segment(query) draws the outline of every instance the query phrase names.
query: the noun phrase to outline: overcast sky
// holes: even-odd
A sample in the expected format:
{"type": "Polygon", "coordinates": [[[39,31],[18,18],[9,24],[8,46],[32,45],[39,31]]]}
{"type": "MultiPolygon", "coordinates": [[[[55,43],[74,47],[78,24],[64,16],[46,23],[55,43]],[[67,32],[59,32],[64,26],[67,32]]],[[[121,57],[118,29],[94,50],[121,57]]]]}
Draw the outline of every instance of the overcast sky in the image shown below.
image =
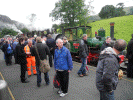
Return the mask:
{"type": "MultiPolygon", "coordinates": [[[[29,15],[33,13],[37,15],[36,18],[37,18],[35,24],[34,22],[34,26],[38,29],[42,29],[51,28],[53,23],[59,23],[59,21],[57,22],[52,22],[52,18],[50,16],[49,18],[49,13],[54,9],[55,5],[56,2],[60,0],[3,0],[1,1],[0,10],[0,14],[5,15],[12,19],[13,20],[15,20],[21,22],[25,24],[29,24],[30,22],[27,18],[29,15]]],[[[93,11],[96,12],[93,14],[98,14],[103,6],[108,5],[112,5],[116,6],[117,4],[121,2],[124,3],[125,7],[132,6],[133,6],[133,0],[95,0],[90,4],[94,7],[93,11]]],[[[86,4],[87,3],[91,0],[86,0],[86,4]]]]}

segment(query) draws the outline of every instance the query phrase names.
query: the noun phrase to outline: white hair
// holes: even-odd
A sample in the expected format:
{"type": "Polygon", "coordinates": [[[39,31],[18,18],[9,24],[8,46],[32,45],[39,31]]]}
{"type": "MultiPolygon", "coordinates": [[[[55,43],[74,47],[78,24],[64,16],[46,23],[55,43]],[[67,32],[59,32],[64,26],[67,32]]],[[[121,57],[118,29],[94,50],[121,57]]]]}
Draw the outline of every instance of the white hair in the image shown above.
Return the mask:
{"type": "Polygon", "coordinates": [[[56,41],[57,44],[60,39],[63,43],[63,40],[60,38],[59,37],[56,41]]]}
{"type": "Polygon", "coordinates": [[[30,39],[28,39],[28,43],[31,42],[33,41],[30,39]]]}

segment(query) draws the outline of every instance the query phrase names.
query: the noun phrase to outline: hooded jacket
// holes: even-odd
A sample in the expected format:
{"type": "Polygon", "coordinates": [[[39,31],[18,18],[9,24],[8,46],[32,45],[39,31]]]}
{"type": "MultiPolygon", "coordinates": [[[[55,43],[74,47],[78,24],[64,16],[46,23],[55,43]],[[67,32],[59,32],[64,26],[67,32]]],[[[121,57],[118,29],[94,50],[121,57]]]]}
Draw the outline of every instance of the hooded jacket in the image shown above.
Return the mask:
{"type": "Polygon", "coordinates": [[[115,52],[111,47],[107,47],[109,48],[105,48],[101,53],[99,57],[99,59],[96,71],[96,86],[99,91],[106,91],[108,92],[116,89],[118,82],[118,75],[119,63],[120,59],[115,52]]]}

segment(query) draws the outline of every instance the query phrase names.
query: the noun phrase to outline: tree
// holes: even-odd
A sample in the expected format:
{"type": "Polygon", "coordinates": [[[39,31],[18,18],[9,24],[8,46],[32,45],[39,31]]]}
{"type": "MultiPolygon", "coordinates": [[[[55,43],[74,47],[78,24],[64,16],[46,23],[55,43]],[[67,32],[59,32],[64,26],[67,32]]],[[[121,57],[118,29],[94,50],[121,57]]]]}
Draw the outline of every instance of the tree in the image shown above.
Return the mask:
{"type": "Polygon", "coordinates": [[[116,16],[115,15],[115,7],[112,5],[107,5],[103,7],[102,8],[99,14],[99,17],[105,19],[103,18],[108,18],[116,16]]]}
{"type": "Polygon", "coordinates": [[[124,16],[126,12],[123,10],[124,4],[125,3],[119,3],[116,5],[115,14],[116,17],[120,16],[124,16]]]}
{"type": "Polygon", "coordinates": [[[88,16],[87,17],[88,13],[88,6],[85,5],[84,0],[60,0],[59,2],[55,3],[55,7],[50,14],[50,17],[53,17],[53,21],[59,20],[60,18],[61,22],[64,22],[68,24],[68,26],[72,27],[76,25],[75,21],[76,22],[79,22],[80,20],[80,22],[84,20],[84,21],[87,20],[88,16]]]}
{"type": "Polygon", "coordinates": [[[20,30],[25,34],[30,32],[27,28],[23,28],[23,29],[20,30]]]}
{"type": "Polygon", "coordinates": [[[52,27],[53,28],[55,33],[57,33],[57,29],[60,27],[56,24],[53,24],[52,27]]]}
{"type": "Polygon", "coordinates": [[[133,15],[133,8],[130,8],[130,15],[133,15]]]}
{"type": "Polygon", "coordinates": [[[4,28],[2,31],[1,35],[3,36],[6,35],[10,35],[14,36],[17,35],[18,32],[17,32],[12,29],[10,29],[4,28]]]}

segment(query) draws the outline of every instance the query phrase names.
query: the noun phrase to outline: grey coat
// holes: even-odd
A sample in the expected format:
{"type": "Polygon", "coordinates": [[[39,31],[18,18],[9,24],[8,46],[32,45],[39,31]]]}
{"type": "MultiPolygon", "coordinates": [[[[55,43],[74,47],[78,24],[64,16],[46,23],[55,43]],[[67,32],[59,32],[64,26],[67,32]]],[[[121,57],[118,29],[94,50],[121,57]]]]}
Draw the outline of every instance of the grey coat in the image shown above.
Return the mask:
{"type": "Polygon", "coordinates": [[[114,55],[114,51],[111,51],[114,49],[109,48],[108,50],[105,50],[105,52],[103,51],[101,55],[100,54],[99,59],[96,71],[96,86],[99,91],[106,91],[108,92],[116,89],[118,82],[118,75],[119,63],[120,59],[115,53],[114,55]],[[108,51],[109,49],[111,50],[109,51],[108,51]]]}

